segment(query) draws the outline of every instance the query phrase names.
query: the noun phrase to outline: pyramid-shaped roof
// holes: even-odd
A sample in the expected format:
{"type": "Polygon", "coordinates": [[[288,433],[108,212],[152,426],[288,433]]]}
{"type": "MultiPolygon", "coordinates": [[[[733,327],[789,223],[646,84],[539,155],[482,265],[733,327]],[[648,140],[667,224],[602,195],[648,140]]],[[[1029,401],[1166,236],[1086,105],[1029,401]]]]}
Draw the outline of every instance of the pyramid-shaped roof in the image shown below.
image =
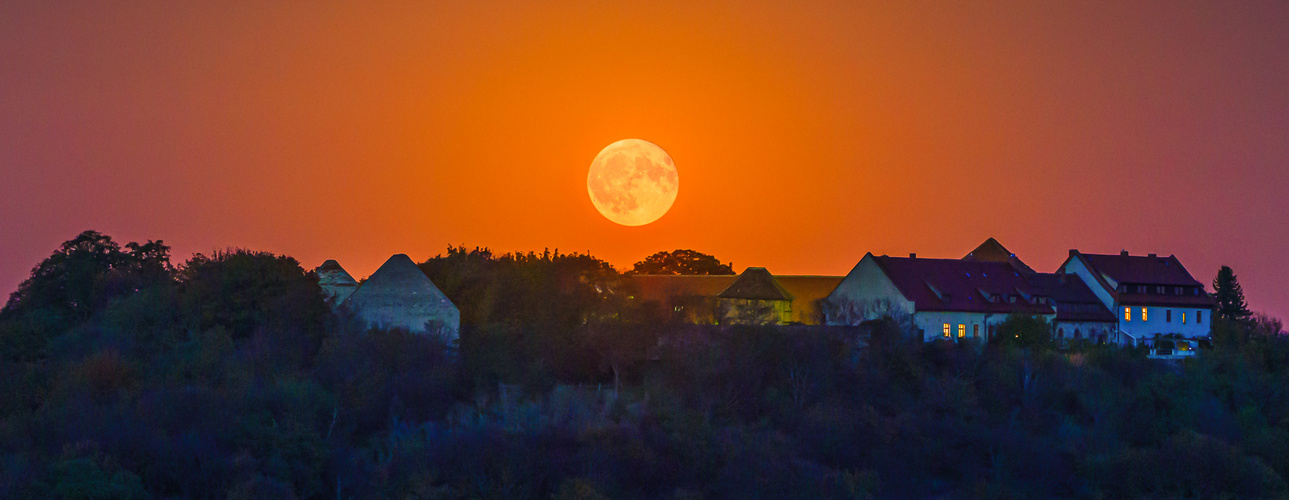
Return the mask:
{"type": "Polygon", "coordinates": [[[335,260],[331,259],[324,262],[316,271],[318,278],[319,284],[327,295],[328,299],[333,300],[335,305],[341,304],[359,287],[359,283],[335,260]]]}
{"type": "Polygon", "coordinates": [[[975,249],[961,259],[965,261],[997,262],[1008,263],[1018,270],[1026,274],[1031,274],[1036,272],[994,238],[990,237],[975,249]]]}
{"type": "Polygon", "coordinates": [[[1010,257],[1015,256],[999,242],[994,238],[990,237],[967,255],[963,257],[963,260],[974,260],[992,262],[1007,262],[1010,257]]]}
{"type": "Polygon", "coordinates": [[[719,298],[761,300],[791,301],[795,298],[780,285],[766,268],[760,267],[749,267],[727,288],[718,295],[719,298]]]}
{"type": "Polygon", "coordinates": [[[403,328],[415,332],[425,332],[428,321],[438,322],[455,333],[459,325],[459,311],[451,302],[417,266],[406,254],[398,254],[391,257],[352,294],[345,305],[374,326],[390,328],[403,328]]]}

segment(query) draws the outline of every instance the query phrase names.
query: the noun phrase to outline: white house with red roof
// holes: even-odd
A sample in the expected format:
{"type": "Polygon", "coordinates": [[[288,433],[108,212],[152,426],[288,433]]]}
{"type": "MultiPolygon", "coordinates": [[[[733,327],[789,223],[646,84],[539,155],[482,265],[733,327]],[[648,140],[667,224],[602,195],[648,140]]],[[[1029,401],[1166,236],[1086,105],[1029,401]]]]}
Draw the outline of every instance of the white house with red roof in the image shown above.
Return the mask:
{"type": "Polygon", "coordinates": [[[1211,332],[1211,322],[1216,305],[1201,283],[1194,279],[1175,256],[1160,257],[1155,254],[1133,256],[1124,251],[1117,255],[1091,254],[1070,250],[1070,255],[1060,268],[1060,272],[1081,277],[1097,298],[1116,316],[1119,343],[1131,345],[1158,335],[1176,334],[1186,338],[1208,337],[1211,332]]]}
{"type": "Polygon", "coordinates": [[[916,258],[915,253],[907,257],[875,256],[868,252],[828,297],[828,324],[854,324],[892,314],[907,314],[916,330],[920,331],[924,340],[976,338],[986,340],[994,334],[997,326],[1011,314],[1034,315],[1054,319],[1057,314],[1048,297],[1030,283],[1019,268],[1010,263],[982,260],[916,258]]]}

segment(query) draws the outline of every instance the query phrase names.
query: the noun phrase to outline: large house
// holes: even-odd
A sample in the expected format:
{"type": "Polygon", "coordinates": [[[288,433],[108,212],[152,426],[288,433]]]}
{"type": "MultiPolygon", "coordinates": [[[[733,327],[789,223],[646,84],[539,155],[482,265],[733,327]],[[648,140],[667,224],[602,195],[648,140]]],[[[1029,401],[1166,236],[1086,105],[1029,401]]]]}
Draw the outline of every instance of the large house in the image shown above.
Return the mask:
{"type": "Polygon", "coordinates": [[[1117,343],[1133,345],[1157,335],[1176,334],[1186,338],[1208,337],[1211,332],[1210,324],[1216,307],[1214,299],[1206,292],[1203,284],[1194,279],[1175,256],[1160,257],[1155,254],[1132,256],[1126,250],[1117,255],[1087,254],[1071,249],[1069,256],[1059,269],[1067,274],[1079,276],[1089,287],[1104,306],[1116,316],[1117,343]]]}
{"type": "Polygon", "coordinates": [[[868,252],[828,297],[828,324],[845,325],[888,316],[902,316],[910,319],[912,328],[919,332],[924,340],[977,338],[987,340],[996,333],[996,326],[1012,314],[1034,315],[1054,319],[1056,311],[1043,289],[1033,286],[1013,263],[973,259],[927,259],[911,254],[907,257],[876,256],[868,252]]]}
{"type": "Polygon", "coordinates": [[[1108,342],[1121,343],[1116,327],[1115,315],[1105,306],[1082,279],[1059,270],[1055,273],[1037,273],[995,239],[991,237],[962,259],[1009,263],[1033,288],[1036,295],[1046,297],[1055,309],[1055,316],[1051,319],[1054,339],[1061,343],[1080,340],[1102,343],[1108,342]]]}

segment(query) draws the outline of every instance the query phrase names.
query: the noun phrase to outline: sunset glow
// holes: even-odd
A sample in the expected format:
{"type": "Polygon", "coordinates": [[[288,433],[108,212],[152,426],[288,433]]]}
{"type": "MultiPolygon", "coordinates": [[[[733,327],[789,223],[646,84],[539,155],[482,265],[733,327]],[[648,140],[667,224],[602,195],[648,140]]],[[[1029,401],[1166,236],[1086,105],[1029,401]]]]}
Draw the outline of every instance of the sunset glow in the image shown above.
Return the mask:
{"type": "Polygon", "coordinates": [[[89,228],[123,240],[165,239],[181,262],[188,254],[233,246],[290,254],[310,268],[334,257],[361,279],[396,252],[419,261],[458,244],[508,251],[550,248],[593,253],[622,269],[658,250],[692,247],[744,266],[764,266],[786,274],[844,274],[867,252],[957,258],[992,235],[1040,271],[1053,271],[1073,247],[1087,252],[1177,255],[1205,283],[1223,263],[1238,271],[1252,308],[1289,315],[1289,267],[1281,263],[1289,235],[1280,222],[1289,209],[1289,57],[1289,5],[1283,2],[1185,3],[1168,2],[925,4],[898,2],[648,2],[485,2],[338,4],[113,3],[11,2],[0,6],[0,263],[0,287],[7,295],[56,245],[89,228]],[[656,223],[632,227],[609,223],[586,199],[589,155],[624,137],[647,138],[682,160],[686,191],[656,223]]]}

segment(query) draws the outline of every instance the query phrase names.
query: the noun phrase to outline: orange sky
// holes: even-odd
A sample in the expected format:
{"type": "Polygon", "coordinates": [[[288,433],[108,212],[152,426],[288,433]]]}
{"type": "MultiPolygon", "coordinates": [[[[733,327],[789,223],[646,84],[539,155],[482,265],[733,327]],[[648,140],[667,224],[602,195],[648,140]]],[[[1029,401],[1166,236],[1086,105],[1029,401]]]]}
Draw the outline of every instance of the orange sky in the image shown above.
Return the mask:
{"type": "Polygon", "coordinates": [[[0,3],[0,291],[9,292],[60,243],[91,227],[122,241],[163,238],[182,258],[234,245],[292,255],[310,267],[335,257],[356,276],[368,275],[391,253],[408,253],[419,262],[453,244],[515,250],[589,251],[623,269],[656,250],[690,248],[777,273],[844,274],[866,252],[958,258],[992,235],[1040,271],[1053,271],[1069,251],[1176,254],[1200,282],[1210,282],[1221,263],[1235,267],[1252,308],[1289,316],[1289,231],[1283,225],[1289,201],[1289,2],[1262,2],[814,2],[550,2],[334,3],[320,2],[44,2],[0,3]],[[669,215],[644,227],[617,226],[595,212],[585,188],[587,166],[604,145],[631,136],[665,147],[680,169],[680,193],[669,215]]]}

